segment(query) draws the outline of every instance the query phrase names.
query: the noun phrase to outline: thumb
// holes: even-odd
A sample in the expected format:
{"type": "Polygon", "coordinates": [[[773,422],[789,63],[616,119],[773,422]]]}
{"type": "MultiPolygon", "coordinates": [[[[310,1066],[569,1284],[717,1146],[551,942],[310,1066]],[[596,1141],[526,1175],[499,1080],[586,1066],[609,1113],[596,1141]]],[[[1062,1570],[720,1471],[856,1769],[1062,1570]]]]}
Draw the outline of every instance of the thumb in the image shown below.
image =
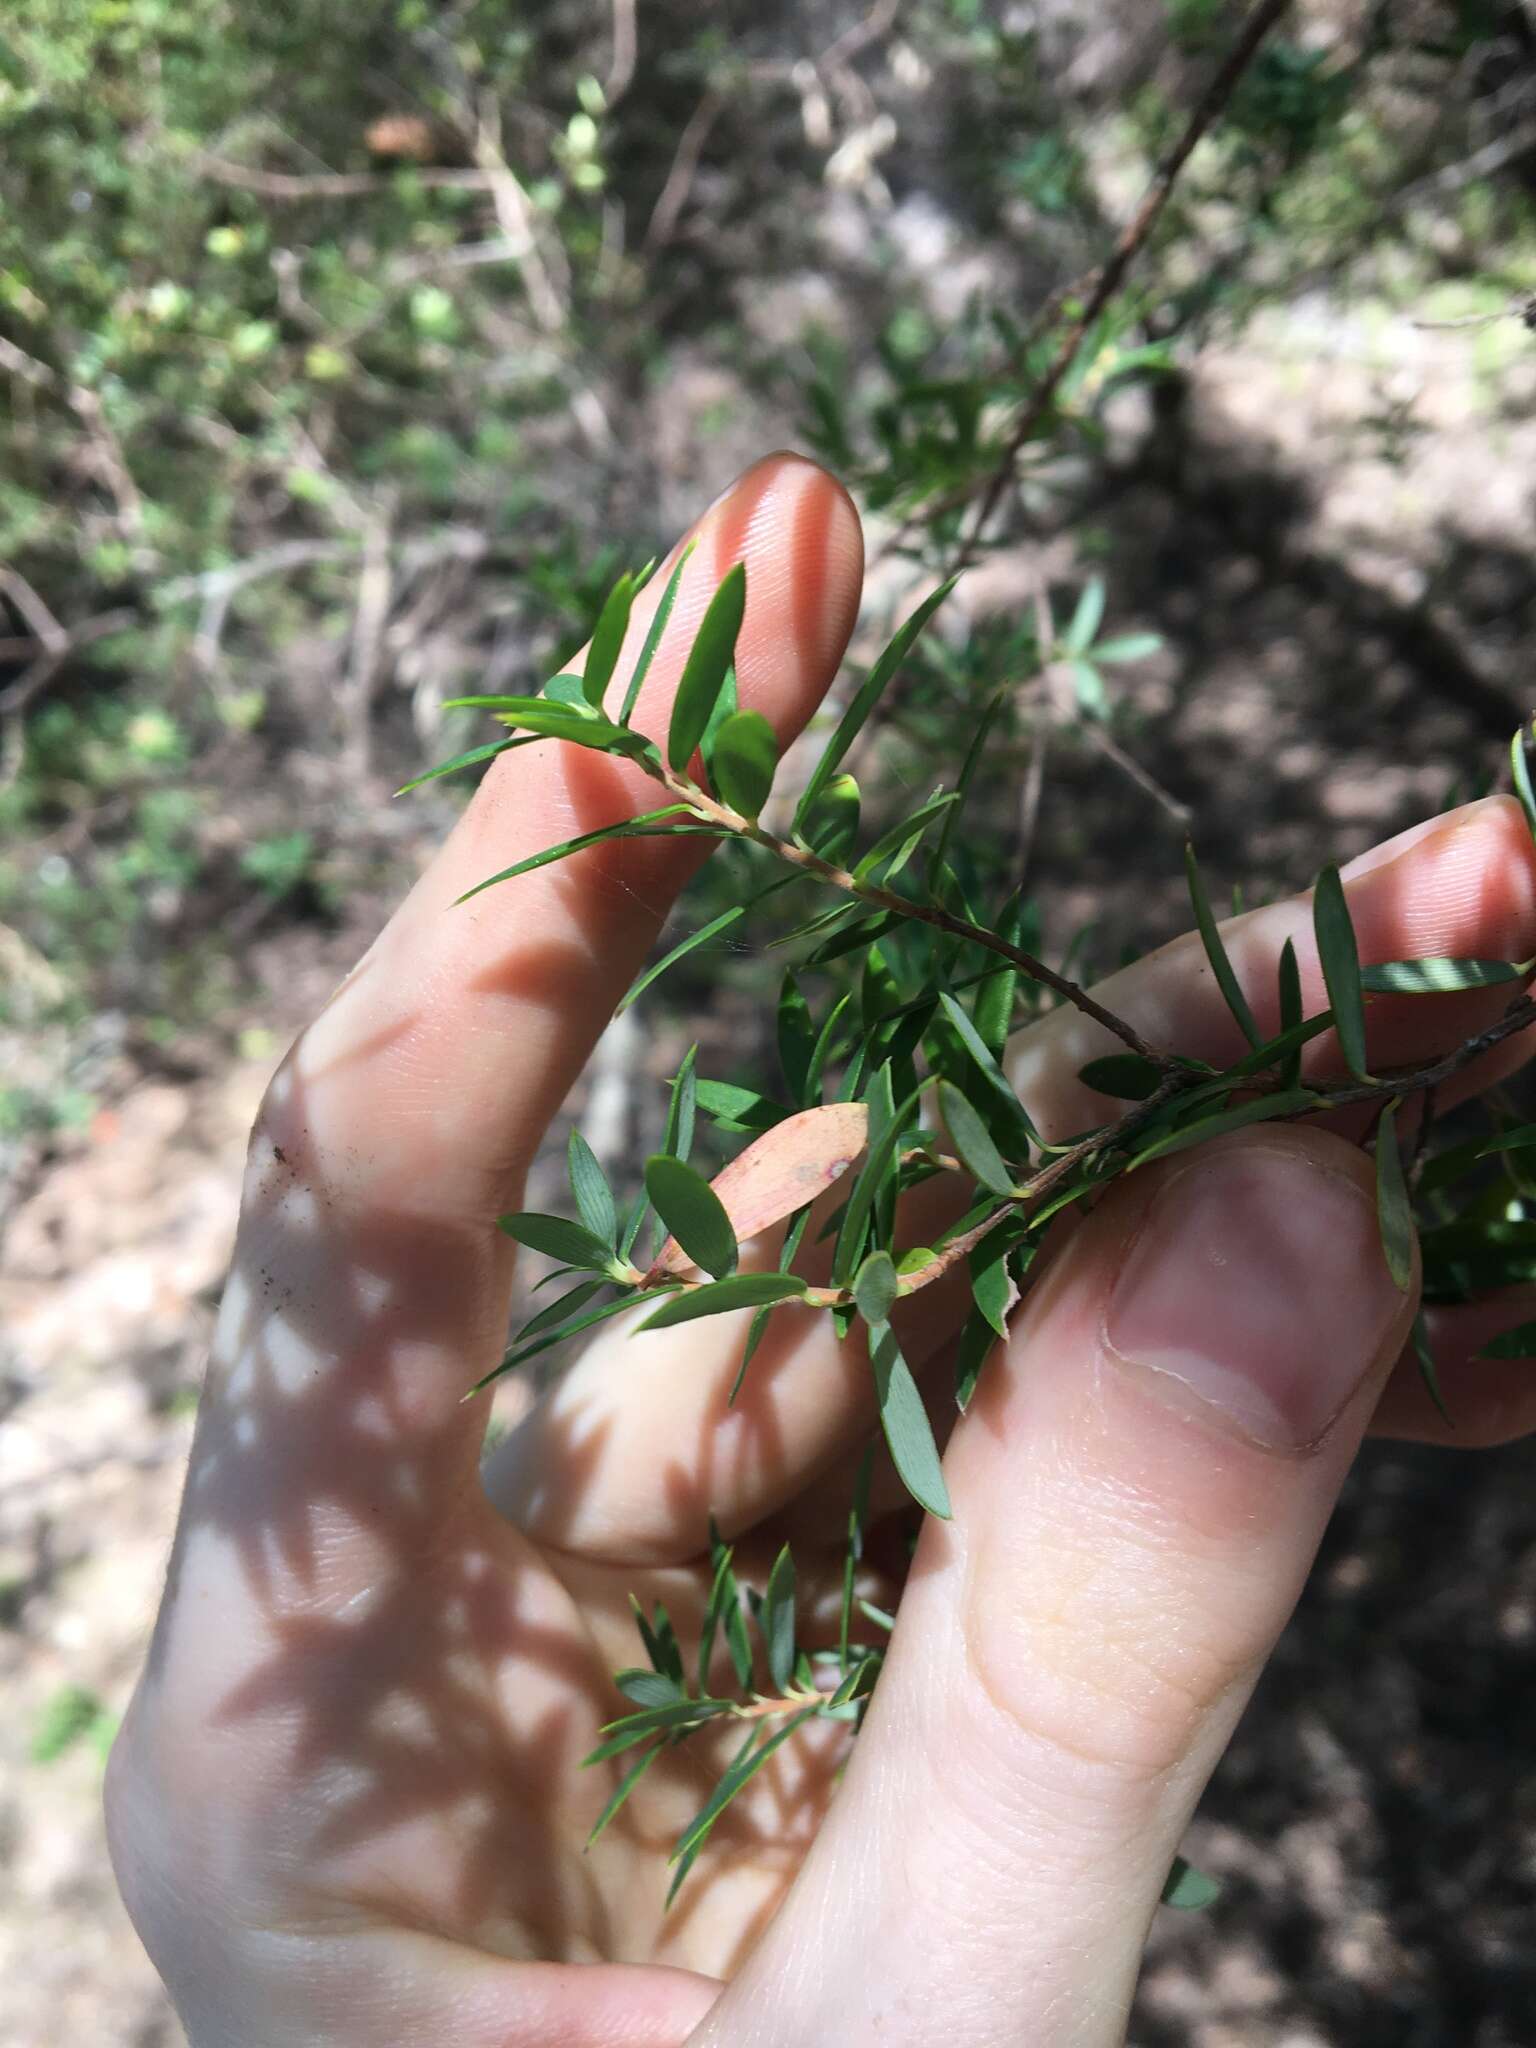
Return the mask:
{"type": "Polygon", "coordinates": [[[1004,1355],[993,1358],[945,1460],[955,1519],[925,1526],[881,1683],[836,1803],[774,1926],[694,2040],[758,2048],[823,2039],[904,2048],[942,2037],[953,2048],[1112,2048],[1122,2040],[1147,1927],[1188,1819],[1297,1596],[1386,1372],[1404,1340],[1417,1294],[1396,1289],[1380,1249],[1369,1161],[1329,1133],[1273,1125],[1126,1178],[1071,1238],[1031,1294],[1004,1355]]]}

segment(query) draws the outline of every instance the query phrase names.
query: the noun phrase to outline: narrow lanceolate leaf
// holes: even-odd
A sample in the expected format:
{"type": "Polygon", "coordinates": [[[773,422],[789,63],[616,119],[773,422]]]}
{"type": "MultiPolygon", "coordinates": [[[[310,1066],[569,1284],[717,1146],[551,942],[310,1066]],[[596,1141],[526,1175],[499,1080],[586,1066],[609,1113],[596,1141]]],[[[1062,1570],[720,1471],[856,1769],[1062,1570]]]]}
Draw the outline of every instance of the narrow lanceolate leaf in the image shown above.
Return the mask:
{"type": "Polygon", "coordinates": [[[667,741],[667,760],[674,771],[686,770],[703,737],[734,657],[736,642],[744,612],[746,589],[745,565],[738,563],[727,573],[710,602],[696,634],[677,687],[667,741]]]}
{"type": "Polygon", "coordinates": [[[1394,1098],[1382,1110],[1376,1130],[1376,1188],[1378,1219],[1384,1255],[1392,1278],[1399,1291],[1406,1292],[1410,1284],[1413,1264],[1414,1226],[1412,1208],[1404,1174],[1394,1114],[1402,1098],[1394,1098]]]}
{"type": "Polygon", "coordinates": [[[1511,747],[1511,763],[1514,788],[1532,834],[1536,838],[1536,794],[1533,790],[1527,743],[1533,729],[1536,729],[1536,719],[1520,727],[1514,736],[1511,747]]]}
{"type": "Polygon", "coordinates": [[[1444,1421],[1453,1428],[1454,1424],[1446,1407],[1440,1386],[1437,1368],[1429,1338],[1426,1317],[1421,1308],[1413,1323],[1410,1338],[1422,1380],[1433,1404],[1444,1421]]]}
{"type": "Polygon", "coordinates": [[[653,1734],[700,1725],[729,1711],[731,1703],[725,1700],[683,1699],[670,1706],[642,1710],[609,1723],[604,1732],[607,1738],[582,1759],[583,1765],[594,1765],[633,1747],[653,1734]]]}
{"type": "Polygon", "coordinates": [[[937,1449],[922,1398],[889,1324],[870,1329],[870,1352],[882,1425],[897,1472],[913,1498],[926,1510],[946,1520],[952,1512],[937,1449]]]}
{"type": "Polygon", "coordinates": [[[791,1100],[801,1107],[808,1104],[808,1081],[817,1040],[817,1034],[806,999],[794,975],[789,972],[782,983],[777,1013],[777,1039],[780,1062],[791,1100]]]}
{"type": "Polygon", "coordinates": [[[1526,1150],[1536,1146],[1536,1123],[1505,1128],[1499,1132],[1495,1138],[1480,1142],[1474,1156],[1479,1160],[1512,1151],[1526,1150]]]}
{"type": "Polygon", "coordinates": [[[771,1571],[758,1618],[766,1649],[769,1674],[774,1690],[781,1695],[786,1691],[793,1676],[795,1660],[795,1609],[796,1573],[788,1544],[781,1549],[771,1571]]]}
{"type": "Polygon", "coordinates": [[[574,1128],[570,1135],[568,1150],[568,1167],[572,1188],[583,1223],[594,1237],[612,1248],[617,1240],[617,1217],[612,1191],[602,1167],[584,1136],[574,1128]]]}
{"type": "Polygon", "coordinates": [[[613,1257],[612,1244],[582,1225],[560,1217],[530,1212],[515,1212],[498,1217],[498,1227],[517,1242],[567,1265],[598,1272],[605,1271],[613,1257]]]}
{"type": "Polygon", "coordinates": [[[897,1270],[888,1252],[880,1250],[869,1255],[860,1266],[853,1283],[853,1292],[856,1306],[866,1322],[872,1325],[885,1324],[897,1297],[897,1270]]]}
{"type": "MultiPolygon", "coordinates": [[[[980,982],[974,1001],[974,1026],[977,1035],[995,1061],[1001,1061],[1011,1031],[1020,972],[1011,964],[1003,963],[980,982]]],[[[1016,947],[1021,946],[1025,911],[1022,895],[1016,891],[1003,908],[995,927],[998,938],[1016,947]]]]}
{"type": "Polygon", "coordinates": [[[1263,1043],[1257,1024],[1228,957],[1191,844],[1186,843],[1185,852],[1187,880],[1197,925],[1204,949],[1221,993],[1250,1046],[1256,1047],[1263,1043]]]}
{"type": "MultiPolygon", "coordinates": [[[[1314,1090],[1296,1089],[1264,1095],[1233,1108],[1219,1112],[1162,1136],[1136,1154],[1127,1171],[1151,1160],[1192,1147],[1224,1133],[1256,1123],[1299,1114],[1317,1104],[1319,1098],[1314,1090]]],[[[1037,1222],[1048,1212],[1036,1211],[1037,1222]]]]}
{"type": "Polygon", "coordinates": [[[636,584],[632,575],[627,573],[621,576],[606,600],[593,633],[582,679],[583,692],[586,700],[594,709],[600,709],[620,654],[629,622],[636,584]]]}
{"type": "Polygon", "coordinates": [[[996,1194],[1007,1196],[1015,1191],[1015,1177],[1009,1170],[976,1109],[960,1090],[947,1080],[940,1079],[938,1092],[945,1121],[962,1163],[979,1184],[996,1194]]]}
{"type": "MultiPolygon", "coordinates": [[[[542,697],[502,700],[503,707],[494,714],[509,727],[542,737],[558,739],[589,748],[636,757],[651,744],[641,735],[613,723],[590,709],[542,697]]],[[[459,699],[444,708],[468,707],[472,700],[459,699]]]]}
{"type": "Polygon", "coordinates": [[[1127,1053],[1107,1056],[1091,1061],[1080,1070],[1078,1078],[1094,1091],[1124,1100],[1140,1101],[1152,1096],[1162,1078],[1156,1064],[1140,1055],[1127,1053]]]}
{"type": "Polygon", "coordinates": [[[861,796],[858,783],[851,774],[839,774],[830,779],[818,793],[815,801],[808,809],[803,799],[796,817],[796,828],[809,846],[830,864],[844,863],[856,845],[861,815],[861,796]]]}
{"type": "Polygon", "coordinates": [[[1453,992],[1521,981],[1530,970],[1530,963],[1436,957],[1415,960],[1381,963],[1361,968],[1361,985],[1367,993],[1435,994],[1453,992]]]}
{"type": "Polygon", "coordinates": [[[1313,916],[1317,944],[1341,1050],[1349,1071],[1359,1080],[1368,1081],[1365,1017],[1358,951],[1352,920],[1337,866],[1330,865],[1321,872],[1314,889],[1313,916]]]}
{"type": "Polygon", "coordinates": [[[884,833],[860,859],[853,871],[856,880],[867,881],[885,867],[884,882],[892,881],[900,872],[925,833],[938,818],[948,813],[959,800],[959,790],[937,792],[914,812],[884,833]]]}
{"type": "Polygon", "coordinates": [[[1220,1880],[1200,1871],[1181,1857],[1176,1857],[1161,1894],[1162,1903],[1184,1911],[1201,1910],[1213,1903],[1223,1889],[1220,1880]]]}
{"type": "Polygon", "coordinates": [[[576,708],[583,713],[592,708],[589,704],[583,679],[580,675],[563,673],[550,678],[544,683],[541,694],[546,701],[576,708]]]}
{"type": "Polygon", "coordinates": [[[1120,636],[1098,642],[1092,649],[1096,663],[1112,665],[1140,661],[1158,653],[1165,644],[1161,635],[1151,632],[1144,632],[1120,636]]]}
{"type": "MultiPolygon", "coordinates": [[[[882,1122],[877,1132],[872,1112],[867,1157],[852,1188],[834,1250],[832,1275],[835,1286],[848,1286],[863,1251],[865,1234],[883,1184],[895,1171],[895,1154],[904,1128],[919,1097],[916,1090],[898,1107],[893,1107],[888,1120],[882,1122]]],[[[887,1091],[889,1087],[889,1069],[881,1069],[887,1091]]],[[[882,1078],[878,1075],[871,1087],[871,1094],[882,1078]]]]}
{"type": "Polygon", "coordinates": [[[455,903],[463,903],[487,889],[567,858],[591,846],[621,839],[670,835],[680,832],[687,834],[697,829],[679,822],[689,815],[686,805],[672,804],[588,833],[545,849],[487,878],[464,893],[455,903]]]}
{"type": "Polygon", "coordinates": [[[1022,1104],[992,1052],[984,1042],[971,1018],[947,990],[940,994],[941,1006],[960,1039],[976,1070],[997,1100],[1026,1133],[1033,1137],[1033,1127],[1022,1104]]]}
{"type": "Polygon", "coordinates": [[[700,1174],[681,1159],[659,1152],[648,1160],[643,1174],[648,1197],[658,1216],[689,1259],[719,1280],[734,1271],[737,1255],[737,1239],[728,1216],[717,1195],[700,1174]]]}
{"type": "MultiPolygon", "coordinates": [[[[864,1102],[822,1105],[784,1118],[745,1148],[711,1183],[712,1192],[737,1242],[747,1242],[816,1198],[846,1172],[865,1145],[869,1114],[864,1102]]],[[[680,1261],[669,1244],[656,1262],[655,1272],[679,1271],[680,1261]]]]}
{"type": "Polygon", "coordinates": [[[795,830],[801,831],[883,693],[904,662],[927,623],[951,591],[955,580],[952,576],[914,610],[875,663],[849,705],[811,775],[796,811],[795,830]]]}
{"type": "Polygon", "coordinates": [[[637,1328],[636,1332],[670,1328],[696,1319],[746,1308],[760,1308],[804,1296],[807,1284],[797,1276],[777,1273],[737,1274],[671,1295],[637,1328]]]}
{"type": "MultiPolygon", "coordinates": [[[[1304,1007],[1298,959],[1293,941],[1287,938],[1282,949],[1278,966],[1278,992],[1281,1035],[1300,1030],[1304,1020],[1304,1007]]],[[[1301,1047],[1298,1043],[1285,1057],[1279,1074],[1283,1085],[1291,1088],[1299,1085],[1301,1074],[1301,1047]]]]}
{"type": "Polygon", "coordinates": [[[625,1292],[614,1299],[526,1342],[517,1342],[510,1347],[498,1365],[470,1387],[463,1398],[467,1400],[501,1377],[554,1347],[632,1307],[635,1299],[633,1292],[625,1292]]]}
{"type": "Polygon", "coordinates": [[[1484,1358],[1512,1360],[1536,1358],[1536,1321],[1526,1321],[1500,1334],[1488,1342],[1478,1355],[1484,1358]]]}
{"type": "Polygon", "coordinates": [[[605,1285],[604,1279],[592,1279],[583,1282],[568,1291],[532,1317],[520,1327],[514,1340],[515,1347],[575,1317],[580,1311],[605,1285]]]}
{"type": "Polygon", "coordinates": [[[666,1672],[650,1669],[636,1668],[615,1673],[615,1683],[619,1691],[639,1707],[646,1708],[669,1705],[682,1697],[677,1681],[666,1672]]]}
{"type": "Polygon", "coordinates": [[[697,1105],[723,1129],[761,1133],[786,1120],[792,1113],[789,1107],[758,1091],[733,1084],[706,1079],[697,1083],[697,1105]]]}
{"type": "Polygon", "coordinates": [[[721,725],[714,740],[710,766],[716,794],[730,807],[751,821],[758,817],[770,793],[778,761],[778,744],[771,724],[759,711],[737,711],[721,725]]]}
{"type": "Polygon", "coordinates": [[[628,725],[673,609],[683,573],[697,543],[691,541],[680,556],[665,586],[656,612],[627,685],[620,715],[620,724],[628,725]]]}
{"type": "Polygon", "coordinates": [[[1092,577],[1082,590],[1072,619],[1063,638],[1063,646],[1074,655],[1082,655],[1091,644],[1103,618],[1106,596],[1105,582],[1101,577],[1092,577]]]}
{"type": "Polygon", "coordinates": [[[960,1412],[964,1413],[974,1393],[981,1369],[999,1340],[986,1317],[978,1309],[969,1316],[962,1330],[957,1349],[955,1371],[955,1400],[960,1412]]]}
{"type": "Polygon", "coordinates": [[[790,875],[774,881],[745,901],[733,905],[671,947],[660,959],[644,970],[631,985],[618,1006],[617,1014],[621,1014],[631,1006],[645,990],[681,960],[730,929],[767,898],[781,889],[793,885],[797,877],[790,875]]]}
{"type": "Polygon", "coordinates": [[[403,795],[430,781],[458,772],[463,769],[490,760],[512,748],[527,744],[526,740],[511,737],[474,747],[418,775],[396,791],[395,795],[403,795]]]}
{"type": "Polygon", "coordinates": [[[785,1741],[791,1738],[805,1722],[823,1711],[817,1704],[792,1715],[771,1735],[760,1742],[755,1728],[705,1804],[681,1836],[673,1852],[675,1871],[666,1902],[670,1905],[720,1814],[785,1741]]]}
{"type": "Polygon", "coordinates": [[[664,1746],[659,1739],[652,1747],[644,1751],[623,1775],[616,1789],[599,1816],[587,1839],[586,1848],[593,1846],[616,1816],[664,1746]]]}

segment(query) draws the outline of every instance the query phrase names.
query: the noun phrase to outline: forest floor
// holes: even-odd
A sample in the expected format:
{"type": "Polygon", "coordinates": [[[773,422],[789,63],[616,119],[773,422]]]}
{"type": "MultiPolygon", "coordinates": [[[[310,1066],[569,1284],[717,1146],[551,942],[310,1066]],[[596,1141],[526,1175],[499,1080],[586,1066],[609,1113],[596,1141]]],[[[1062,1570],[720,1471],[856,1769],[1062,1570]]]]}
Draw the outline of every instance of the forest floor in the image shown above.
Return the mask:
{"type": "MultiPolygon", "coordinates": [[[[1168,648],[1136,684],[1127,745],[1194,813],[1204,859],[1222,879],[1302,887],[1321,858],[1346,858],[1497,772],[1500,745],[1527,706],[1536,576],[1528,550],[1536,353],[1489,390],[1470,373],[1460,336],[1368,333],[1321,301],[1204,358],[1178,407],[1124,423],[1125,452],[1092,519],[1112,571],[1115,624],[1162,631],[1168,648]]],[[[25,1162],[0,1258],[7,1335],[0,1363],[0,1991],[0,2040],[17,2047],[170,2048],[181,2032],[115,1897],[99,1814],[102,1753],[140,1662],[163,1574],[208,1332],[231,1242],[246,1132],[268,1073],[430,851],[432,811],[404,823],[359,822],[381,849],[371,886],[322,924],[268,919],[249,939],[242,1011],[155,1059],[104,1051],[95,1118],[25,1162]]],[[[1521,2048],[1536,2001],[1536,1760],[1528,1683],[1536,1624],[1536,1494],[1530,1445],[1478,1456],[1373,1446],[1352,1479],[1301,1610],[1201,1810],[1189,1853],[1228,1882],[1218,1908],[1197,1920],[1164,1913],[1155,1930],[1132,2040],[1151,2048],[1521,2048]]],[[[1093,917],[1117,944],[1166,938],[1179,920],[1178,833],[1153,804],[1087,752],[1062,744],[1053,765],[1034,860],[1052,945],[1093,917]]],[[[1017,603],[1043,568],[1023,552],[979,573],[972,604],[1017,603]]],[[[721,464],[784,433],[743,392],[721,464]]],[[[685,391],[667,441],[690,446],[685,391]]]]}

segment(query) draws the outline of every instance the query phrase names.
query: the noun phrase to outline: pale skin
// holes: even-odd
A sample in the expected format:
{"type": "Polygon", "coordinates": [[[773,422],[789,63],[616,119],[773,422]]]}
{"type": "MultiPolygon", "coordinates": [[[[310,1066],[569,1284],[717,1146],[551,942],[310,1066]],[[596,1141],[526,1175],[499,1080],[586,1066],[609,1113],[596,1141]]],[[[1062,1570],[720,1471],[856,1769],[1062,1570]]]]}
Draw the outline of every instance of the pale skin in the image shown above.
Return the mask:
{"type": "MultiPolygon", "coordinates": [[[[710,1787],[723,1747],[696,1740],[658,1765],[592,1853],[582,1844],[615,1779],[578,1762],[621,1707],[610,1673],[638,1656],[627,1598],[665,1599],[686,1642],[700,1612],[707,1516],[735,1537],[749,1578],[791,1539],[808,1597],[830,1635],[852,1477],[872,1425],[868,1363],[810,1311],[782,1310],[733,1410],[740,1317],[633,1340],[612,1325],[479,1471],[484,1408],[460,1397],[501,1352],[515,1255],[490,1219],[518,1205],[531,1155],[699,854],[643,841],[597,851],[451,908],[462,889],[544,845],[655,802],[653,785],[625,766],[548,742],[498,761],[428,872],[278,1073],[260,1115],[163,1606],[107,1781],[109,1839],[126,1902],[198,2048],[646,2048],[857,2044],[1116,2048],[1157,1895],[1201,1790],[1288,1615],[1365,1430],[1468,1444],[1499,1443],[1536,1425],[1530,1369],[1475,1360],[1485,1336],[1536,1311],[1511,1299],[1444,1313],[1436,1337],[1457,1432],[1451,1440],[1402,1354],[1417,1297],[1388,1278],[1375,1237],[1368,1161],[1342,1133],[1276,1126],[1140,1172],[1065,1230],[945,1454],[954,1521],[928,1524],[903,1589],[893,1544],[872,1543],[868,1591],[901,1609],[889,1663],[845,1776],[846,1735],[828,1724],[789,1745],[724,1822],[667,1914],[669,1846],[710,1787]]],[[[726,567],[748,563],[740,691],[787,735],[807,721],[834,673],[858,608],[863,551],[853,506],[812,464],[769,457],[707,513],[639,720],[659,732],[692,628],[726,567]]],[[[1519,809],[1495,798],[1379,849],[1346,877],[1366,958],[1536,954],[1536,869],[1519,809]]],[[[1151,1040],[1202,1053],[1237,1049],[1196,942],[1178,941],[1099,992],[1151,1040]]],[[[1037,1122],[1062,1134],[1108,1113],[1074,1077],[1103,1034],[1063,1009],[1015,1041],[1013,1070],[1037,1122]]],[[[1372,1061],[1402,1064],[1498,1015],[1500,991],[1372,1007],[1372,1061]]],[[[1281,943],[1295,937],[1313,1005],[1322,1000],[1304,900],[1237,920],[1229,944],[1263,1024],[1281,943]]],[[[904,1343],[943,1417],[957,1295],[941,1286],[905,1305],[904,1343]]],[[[1485,1087],[1526,1056],[1511,1040],[1458,1084],[1485,1087]]],[[[637,606],[630,661],[661,579],[637,606]]]]}

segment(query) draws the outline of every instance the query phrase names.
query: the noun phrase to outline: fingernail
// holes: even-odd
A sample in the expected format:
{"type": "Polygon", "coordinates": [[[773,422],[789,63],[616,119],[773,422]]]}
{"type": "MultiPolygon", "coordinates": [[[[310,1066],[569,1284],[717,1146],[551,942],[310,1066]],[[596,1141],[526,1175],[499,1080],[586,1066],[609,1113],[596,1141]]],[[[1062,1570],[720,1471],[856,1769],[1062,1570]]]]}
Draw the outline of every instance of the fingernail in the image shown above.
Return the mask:
{"type": "Polygon", "coordinates": [[[1373,1200],[1357,1182],[1277,1143],[1251,1140],[1193,1161],[1160,1186],[1113,1290],[1105,1321],[1105,1339],[1119,1358],[1208,1405],[1258,1445],[1295,1451],[1316,1442],[1370,1371],[1403,1304],[1384,1263],[1373,1200]]]}

